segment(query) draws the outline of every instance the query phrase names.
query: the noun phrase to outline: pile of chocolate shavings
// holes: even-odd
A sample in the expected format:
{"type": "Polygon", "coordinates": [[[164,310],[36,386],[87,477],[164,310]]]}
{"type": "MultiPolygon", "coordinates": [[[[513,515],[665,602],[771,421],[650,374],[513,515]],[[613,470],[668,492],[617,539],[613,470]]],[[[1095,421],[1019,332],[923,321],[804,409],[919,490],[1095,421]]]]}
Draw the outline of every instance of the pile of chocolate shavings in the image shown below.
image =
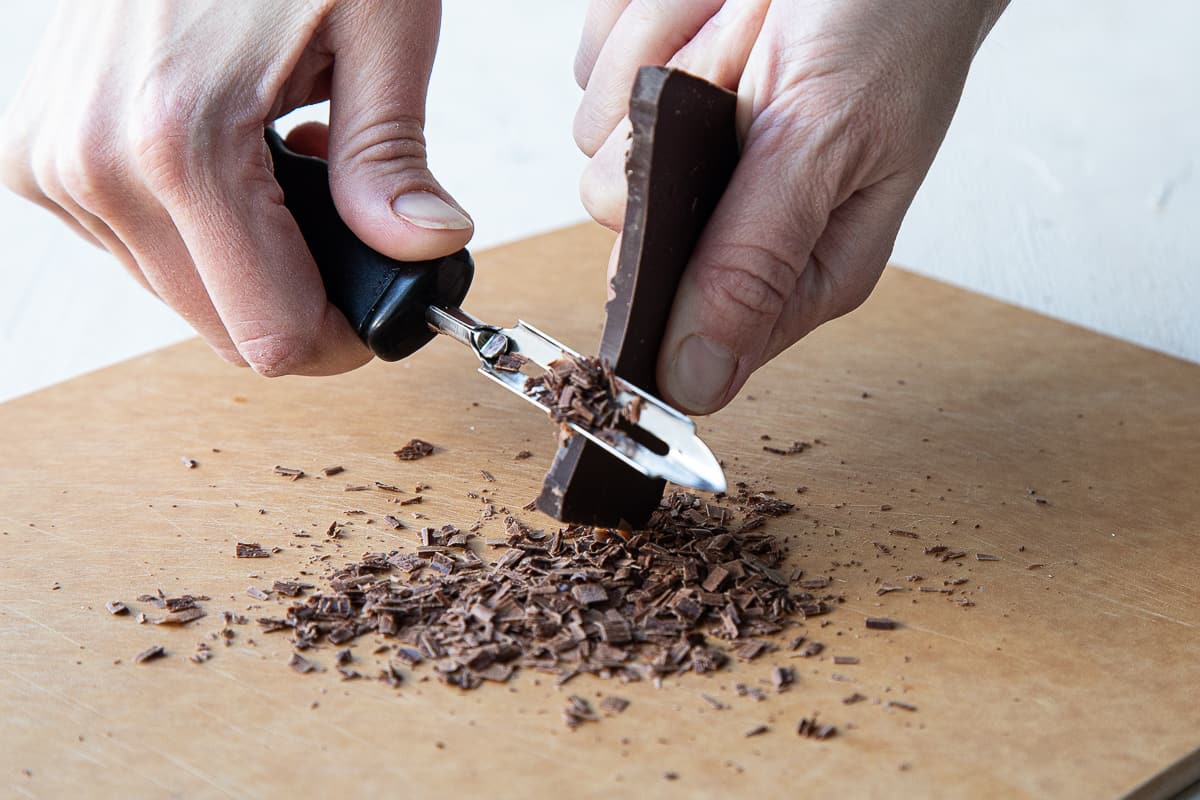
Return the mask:
{"type": "Polygon", "coordinates": [[[593,357],[565,355],[549,364],[549,369],[540,375],[526,378],[524,392],[547,406],[551,417],[561,425],[561,436],[564,440],[572,435],[569,424],[574,423],[603,435],[610,434],[624,423],[636,425],[640,416],[642,399],[635,396],[628,404],[622,404],[616,399],[623,389],[610,364],[593,357]]]}
{"type": "MultiPolygon", "coordinates": [[[[633,681],[689,672],[704,673],[719,669],[729,661],[728,651],[750,660],[777,647],[759,637],[777,633],[791,623],[828,612],[833,595],[817,596],[801,587],[799,569],[788,575],[781,570],[787,552],[779,538],[759,531],[766,514],[785,514],[792,506],[742,487],[734,499],[741,512],[679,491],[666,496],[645,530],[626,534],[598,528],[570,527],[551,533],[532,529],[513,517],[506,518],[507,537],[486,543],[502,552],[488,564],[469,548],[474,536],[450,527],[423,530],[416,552],[370,553],[330,577],[328,591],[289,606],[284,619],[259,619],[266,631],[290,630],[295,647],[303,651],[326,642],[339,648],[365,634],[377,634],[398,644],[377,649],[391,656],[382,678],[395,686],[403,669],[428,663],[443,683],[474,690],[485,681],[505,682],[521,667],[554,674],[560,684],[582,673],[633,681]]],[[[360,677],[353,669],[343,676],[360,677]]]]}

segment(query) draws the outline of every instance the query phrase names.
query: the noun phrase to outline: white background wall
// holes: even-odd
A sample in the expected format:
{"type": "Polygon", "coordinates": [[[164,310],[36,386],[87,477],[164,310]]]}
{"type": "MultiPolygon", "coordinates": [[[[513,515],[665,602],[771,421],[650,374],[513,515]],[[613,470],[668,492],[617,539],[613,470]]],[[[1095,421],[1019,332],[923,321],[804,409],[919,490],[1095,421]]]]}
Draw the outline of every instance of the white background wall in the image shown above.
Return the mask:
{"type": "MultiPolygon", "coordinates": [[[[903,228],[893,259],[922,272],[1189,359],[1200,362],[1200,52],[1200,4],[1190,0],[1016,0],[979,56],[946,143],[903,228]]],[[[570,72],[585,0],[446,0],[442,41],[431,90],[428,131],[433,170],[477,221],[476,249],[585,219],[575,191],[583,161],[569,135],[578,94],[570,72]]],[[[132,282],[108,256],[75,239],[46,212],[0,193],[0,401],[191,335],[186,326],[132,282]]],[[[6,104],[50,15],[49,3],[3,0],[0,40],[0,107],[6,104]]]]}

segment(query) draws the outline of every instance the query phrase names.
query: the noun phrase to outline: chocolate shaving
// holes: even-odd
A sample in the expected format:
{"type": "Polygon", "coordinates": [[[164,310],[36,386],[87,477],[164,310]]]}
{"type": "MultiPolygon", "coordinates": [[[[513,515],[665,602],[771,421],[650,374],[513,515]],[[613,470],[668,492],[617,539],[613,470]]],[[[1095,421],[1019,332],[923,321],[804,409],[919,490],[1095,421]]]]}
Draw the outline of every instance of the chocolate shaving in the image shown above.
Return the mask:
{"type": "Polygon", "coordinates": [[[599,720],[597,715],[587,700],[577,695],[571,695],[568,699],[567,704],[563,711],[563,719],[568,728],[574,729],[585,722],[599,720]]]}
{"type": "MultiPolygon", "coordinates": [[[[451,525],[422,528],[416,552],[366,553],[359,562],[335,570],[327,588],[290,605],[284,619],[261,618],[264,631],[290,630],[298,650],[328,642],[339,646],[372,633],[402,643],[394,659],[410,668],[427,661],[442,683],[471,690],[488,681],[504,682],[520,667],[550,673],[559,684],[585,673],[628,680],[654,679],[687,672],[708,673],[726,666],[730,651],[748,661],[778,647],[764,638],[809,615],[829,610],[822,600],[795,587],[781,569],[787,551],[781,540],[757,528],[747,531],[735,510],[680,492],[665,497],[647,530],[617,535],[604,528],[571,527],[550,532],[534,529],[510,516],[505,519],[506,538],[487,541],[499,554],[487,564],[467,546],[471,535],[451,525]]],[[[772,676],[778,687],[786,686],[793,674],[785,668],[772,676]]],[[[810,642],[809,653],[819,652],[821,645],[810,642]]]]}
{"type": "Polygon", "coordinates": [[[262,548],[260,544],[256,543],[246,543],[238,542],[236,545],[236,558],[266,558],[270,557],[270,552],[262,548]]]}
{"type": "Polygon", "coordinates": [[[797,727],[797,732],[799,736],[821,740],[831,738],[837,734],[837,728],[832,725],[823,725],[818,722],[817,715],[814,714],[812,718],[802,718],[797,727]]]}
{"type": "Polygon", "coordinates": [[[623,405],[615,398],[624,388],[623,383],[616,377],[610,364],[594,357],[565,355],[551,362],[542,374],[526,378],[523,391],[548,409],[550,417],[561,425],[564,437],[569,438],[573,433],[567,425],[575,424],[594,432],[604,438],[612,438],[623,425],[635,425],[640,407],[623,405]]]}
{"type": "Polygon", "coordinates": [[[521,371],[522,369],[530,360],[526,357],[518,353],[504,353],[492,360],[492,365],[495,370],[502,372],[516,373],[521,371]]]}
{"type": "Polygon", "coordinates": [[[143,663],[165,657],[166,651],[162,645],[154,645],[139,653],[133,659],[133,663],[143,663]]]}
{"type": "Polygon", "coordinates": [[[763,451],[774,454],[787,456],[801,453],[813,446],[810,442],[800,441],[795,441],[792,445],[782,448],[766,445],[762,447],[763,451]]]}
{"type": "Polygon", "coordinates": [[[324,476],[329,477],[337,475],[345,471],[343,466],[337,465],[333,466],[328,466],[321,469],[324,476]]]}
{"type": "Polygon", "coordinates": [[[866,618],[865,623],[866,628],[874,630],[893,630],[897,628],[898,624],[896,621],[885,618],[866,618]]]}
{"type": "Polygon", "coordinates": [[[405,461],[419,460],[430,455],[434,452],[434,446],[429,442],[419,439],[414,438],[398,450],[394,451],[394,455],[399,459],[405,461]]]}
{"type": "Polygon", "coordinates": [[[127,615],[129,611],[128,607],[123,602],[115,600],[106,602],[105,606],[109,613],[113,615],[127,615]]]}
{"type": "Polygon", "coordinates": [[[613,695],[608,695],[601,699],[599,705],[602,710],[608,711],[614,713],[621,713],[627,709],[630,704],[629,700],[625,698],[613,695]]]}
{"type": "Polygon", "coordinates": [[[205,612],[202,609],[196,608],[180,612],[168,614],[164,617],[150,620],[151,624],[183,625],[205,616],[205,612]]]}
{"type": "Polygon", "coordinates": [[[298,673],[305,674],[316,671],[323,671],[322,667],[297,653],[293,653],[288,665],[298,673]]]}
{"type": "Polygon", "coordinates": [[[297,480],[305,475],[304,471],[300,469],[292,468],[277,465],[273,468],[276,474],[288,477],[293,481],[297,480]]]}

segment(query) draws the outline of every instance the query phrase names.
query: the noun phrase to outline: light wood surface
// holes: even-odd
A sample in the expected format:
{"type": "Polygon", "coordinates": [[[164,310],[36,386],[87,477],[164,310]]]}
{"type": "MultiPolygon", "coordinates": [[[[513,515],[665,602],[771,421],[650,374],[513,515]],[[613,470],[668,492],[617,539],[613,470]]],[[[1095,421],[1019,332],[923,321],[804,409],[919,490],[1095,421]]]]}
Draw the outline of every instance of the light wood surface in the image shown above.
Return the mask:
{"type": "MultiPolygon", "coordinates": [[[[223,365],[198,342],[185,343],[0,406],[0,794],[37,797],[512,796],[950,796],[1111,797],[1127,792],[1200,745],[1200,368],[892,269],[863,309],[821,330],[759,374],[732,407],[699,424],[705,438],[726,460],[729,479],[775,490],[800,507],[768,528],[789,538],[795,566],[833,578],[846,603],[798,630],[828,646],[819,659],[792,659],[786,650],[711,676],[625,686],[584,677],[561,688],[533,674],[467,694],[419,678],[397,691],[375,681],[340,683],[334,671],[302,676],[288,669],[286,638],[241,625],[230,648],[210,641],[222,611],[278,616],[283,606],[247,597],[245,588],[315,573],[371,550],[413,546],[411,531],[390,532],[344,513],[359,507],[376,519],[397,509],[383,492],[345,493],[346,483],[432,484],[419,509],[435,522],[469,525],[480,509],[465,493],[486,488],[513,510],[533,498],[553,451],[553,427],[526,404],[475,374],[468,352],[443,339],[400,365],[378,363],[337,378],[265,380],[223,365]],[[208,616],[180,630],[106,613],[107,599],[155,613],[136,596],[158,590],[209,595],[208,616]],[[568,732],[559,712],[570,694],[618,694],[633,701],[625,713],[568,732]],[[775,664],[795,665],[799,684],[761,702],[735,695],[734,684],[763,685],[775,664]],[[796,723],[813,712],[842,728],[838,737],[819,743],[796,736],[796,723]],[[421,462],[399,463],[391,452],[414,436],[431,440],[440,451],[421,462]],[[953,597],[908,591],[876,596],[878,583],[937,586],[967,576],[953,597]],[[1001,560],[941,563],[921,550],[937,542],[1001,560]],[[785,458],[762,451],[764,433],[777,443],[821,439],[811,450],[785,458]],[[268,560],[235,560],[237,540],[282,548],[268,560]],[[166,646],[168,658],[135,666],[131,657],[154,643],[166,646]],[[199,640],[212,642],[216,656],[203,666],[186,660],[199,640]],[[867,615],[897,618],[897,632],[865,631],[867,615]],[[321,542],[333,520],[352,523],[338,543],[321,542]],[[293,482],[272,473],[276,464],[305,469],[309,476],[293,482]],[[833,655],[857,655],[859,665],[834,666],[833,655]],[[332,463],[347,469],[335,478],[315,477],[332,463]],[[888,536],[892,528],[915,531],[920,540],[888,536]],[[886,706],[893,698],[918,707],[914,713],[886,706]],[[759,722],[772,726],[763,736],[743,737],[759,722]],[[730,705],[717,712],[702,692],[730,705]],[[869,700],[843,706],[852,691],[869,700]]],[[[521,316],[586,352],[599,334],[609,234],[583,226],[478,254],[479,275],[468,310],[506,325],[521,316]]],[[[373,674],[370,640],[356,646],[362,671],[373,674]]],[[[313,658],[329,668],[333,653],[323,648],[313,658]]]]}

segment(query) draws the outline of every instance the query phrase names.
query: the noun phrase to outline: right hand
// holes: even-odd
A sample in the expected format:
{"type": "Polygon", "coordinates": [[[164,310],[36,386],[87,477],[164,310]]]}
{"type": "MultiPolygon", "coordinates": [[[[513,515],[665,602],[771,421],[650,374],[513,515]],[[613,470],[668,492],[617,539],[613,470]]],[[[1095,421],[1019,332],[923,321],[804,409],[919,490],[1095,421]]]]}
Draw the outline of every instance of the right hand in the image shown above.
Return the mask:
{"type": "Polygon", "coordinates": [[[0,124],[0,179],[17,193],[55,213],[84,238],[112,252],[143,285],[177,311],[224,359],[268,375],[337,373],[364,364],[371,356],[340,312],[329,304],[316,266],[274,180],[263,128],[295,107],[330,99],[331,126],[303,125],[287,139],[292,149],[329,158],[331,191],[340,214],[352,230],[372,248],[399,260],[424,260],[452,253],[466,245],[473,223],[428,171],[423,131],[425,99],[440,23],[440,0],[328,0],[324,2],[191,0],[186,3],[115,0],[103,3],[62,3],[18,94],[0,124]]]}

